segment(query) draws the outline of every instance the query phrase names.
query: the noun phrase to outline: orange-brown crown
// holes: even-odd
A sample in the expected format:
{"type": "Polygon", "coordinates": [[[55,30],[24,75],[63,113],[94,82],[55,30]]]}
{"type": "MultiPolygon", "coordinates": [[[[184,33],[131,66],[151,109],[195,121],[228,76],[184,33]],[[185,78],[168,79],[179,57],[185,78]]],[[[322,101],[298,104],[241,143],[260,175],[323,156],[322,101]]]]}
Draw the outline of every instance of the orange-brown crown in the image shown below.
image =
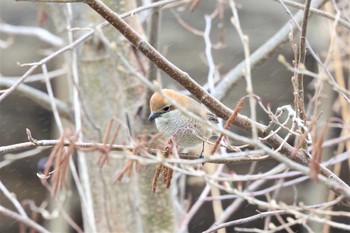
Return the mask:
{"type": "MultiPolygon", "coordinates": [[[[157,113],[155,112],[160,112],[164,107],[170,104],[168,100],[158,92],[155,92],[152,96],[150,100],[150,108],[152,112],[157,113]]],[[[187,107],[191,101],[194,101],[191,98],[176,92],[170,89],[162,89],[161,92],[175,101],[179,104],[184,107],[187,107]]]]}

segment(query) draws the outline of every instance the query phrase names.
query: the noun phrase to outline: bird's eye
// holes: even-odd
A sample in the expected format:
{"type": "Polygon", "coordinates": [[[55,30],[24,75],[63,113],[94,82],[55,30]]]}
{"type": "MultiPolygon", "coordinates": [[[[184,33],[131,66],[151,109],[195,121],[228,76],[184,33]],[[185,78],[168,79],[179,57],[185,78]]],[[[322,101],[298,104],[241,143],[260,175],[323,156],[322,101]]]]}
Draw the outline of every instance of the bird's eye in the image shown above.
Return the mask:
{"type": "Polygon", "coordinates": [[[166,112],[170,110],[170,106],[165,106],[163,109],[164,112],[166,112]]]}

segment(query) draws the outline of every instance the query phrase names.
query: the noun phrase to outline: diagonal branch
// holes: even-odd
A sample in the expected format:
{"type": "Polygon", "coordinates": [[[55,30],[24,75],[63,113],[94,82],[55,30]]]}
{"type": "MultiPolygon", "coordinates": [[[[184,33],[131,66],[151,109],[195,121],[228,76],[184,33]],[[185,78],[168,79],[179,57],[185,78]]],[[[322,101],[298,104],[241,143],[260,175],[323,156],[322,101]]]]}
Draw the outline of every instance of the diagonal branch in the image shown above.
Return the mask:
{"type": "MultiPolygon", "coordinates": [[[[31,100],[36,103],[43,108],[48,110],[52,110],[51,107],[50,97],[45,93],[27,85],[23,84],[22,85],[18,87],[15,91],[18,95],[22,96],[31,100]]],[[[64,102],[58,99],[54,99],[55,103],[56,106],[59,113],[63,117],[67,119],[70,119],[72,115],[72,112],[68,105],[64,102]]],[[[1,78],[0,81],[0,87],[4,87],[9,88],[13,86],[13,85],[17,82],[6,78],[1,78]]]]}
{"type": "Polygon", "coordinates": [[[25,217],[15,212],[0,205],[0,214],[7,216],[16,220],[34,229],[38,232],[43,233],[49,233],[49,231],[31,219],[27,217],[25,217]]]}
{"type": "MultiPolygon", "coordinates": [[[[314,7],[312,7],[309,9],[311,13],[315,14],[328,19],[335,21],[337,21],[338,25],[340,26],[340,25],[348,29],[350,29],[350,22],[346,21],[344,18],[340,18],[329,13],[325,11],[320,10],[314,7]]],[[[298,9],[304,9],[305,6],[304,5],[294,1],[288,0],[283,0],[284,4],[298,9]]],[[[278,2],[280,0],[273,0],[278,2]]]]}

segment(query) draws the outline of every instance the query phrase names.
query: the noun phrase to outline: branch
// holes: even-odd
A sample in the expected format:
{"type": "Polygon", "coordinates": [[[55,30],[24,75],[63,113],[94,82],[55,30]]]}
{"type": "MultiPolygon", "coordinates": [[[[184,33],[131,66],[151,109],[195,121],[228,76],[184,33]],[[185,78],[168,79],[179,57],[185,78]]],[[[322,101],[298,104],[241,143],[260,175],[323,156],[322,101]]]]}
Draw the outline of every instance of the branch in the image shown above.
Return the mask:
{"type": "Polygon", "coordinates": [[[27,217],[25,217],[14,212],[0,205],[0,213],[11,218],[23,223],[41,233],[50,233],[50,232],[34,221],[27,217]]]}
{"type": "Polygon", "coordinates": [[[244,74],[246,82],[246,90],[249,98],[250,110],[250,116],[252,120],[252,126],[251,124],[252,132],[252,138],[257,141],[258,137],[255,124],[256,120],[256,104],[257,102],[255,97],[254,96],[253,86],[252,82],[251,73],[251,61],[249,45],[249,37],[243,33],[241,27],[237,9],[233,0],[230,1],[230,6],[232,11],[233,17],[231,18],[231,22],[234,26],[238,34],[242,44],[244,52],[245,59],[245,63],[244,74]]]}
{"type": "MultiPolygon", "coordinates": [[[[2,101],[18,88],[18,86],[26,80],[29,76],[32,73],[40,66],[48,62],[59,55],[67,51],[71,50],[83,42],[87,40],[93,36],[96,31],[92,30],[80,37],[72,43],[60,49],[39,61],[40,62],[33,63],[26,73],[22,75],[22,77],[15,82],[12,86],[5,91],[0,91],[0,102],[2,101]]],[[[176,2],[180,2],[182,0],[164,0],[164,1],[140,7],[133,10],[129,12],[122,14],[121,17],[124,18],[132,16],[139,12],[150,9],[154,7],[160,7],[172,3],[176,2]]],[[[84,2],[84,0],[68,0],[70,1],[64,0],[23,0],[21,1],[38,2],[58,2],[62,3],[75,2],[84,2]]],[[[102,28],[107,26],[109,22],[104,22],[99,25],[102,28]]]]}
{"type": "MultiPolygon", "coordinates": [[[[51,79],[61,76],[66,75],[67,73],[67,68],[63,67],[52,71],[49,71],[47,74],[48,78],[51,79]]],[[[29,76],[28,76],[24,83],[36,82],[45,80],[45,76],[42,74],[34,74],[29,76]]],[[[18,81],[20,78],[21,77],[13,76],[0,76],[2,78],[7,79],[14,82],[14,81],[18,81]]]]}
{"type": "MultiPolygon", "coordinates": [[[[298,73],[296,77],[295,84],[293,84],[294,93],[295,97],[294,99],[295,109],[299,118],[303,120],[304,124],[306,121],[305,107],[304,100],[304,96],[303,75],[299,73],[298,73]]],[[[304,12],[301,30],[299,49],[299,58],[297,62],[297,68],[300,69],[300,67],[304,67],[305,65],[306,51],[306,37],[308,21],[310,5],[311,4],[311,0],[306,0],[305,3],[304,12]]],[[[293,80],[295,77],[294,75],[293,80]]]]}
{"type": "MultiPolygon", "coordinates": [[[[343,92],[342,88],[337,82],[329,70],[316,53],[312,48],[308,40],[306,40],[306,44],[307,48],[311,55],[316,61],[319,65],[319,70],[323,70],[328,77],[328,82],[330,82],[332,86],[336,87],[340,95],[342,95],[345,100],[349,103],[350,103],[350,100],[347,93],[343,92]]],[[[287,7],[282,0],[279,0],[281,4],[289,15],[290,15],[291,19],[299,31],[302,31],[302,29],[299,25],[295,18],[287,7]]],[[[298,67],[299,71],[301,67],[298,67]]],[[[313,4],[315,3],[313,2],[312,2],[313,4]]]]}
{"type": "MultiPolygon", "coordinates": [[[[197,159],[198,156],[191,153],[178,153],[181,159],[192,160],[196,160],[192,163],[200,164],[201,163],[232,164],[247,162],[255,161],[264,160],[268,158],[262,150],[255,152],[240,152],[234,153],[224,157],[220,155],[221,156],[212,156],[209,158],[197,159]]],[[[60,143],[60,140],[37,140],[28,135],[30,140],[27,142],[19,143],[6,146],[0,146],[0,154],[11,153],[19,151],[24,150],[35,148],[51,148],[55,146],[60,143]]],[[[118,145],[114,144],[99,143],[87,142],[75,142],[74,146],[76,150],[97,151],[95,150],[104,151],[107,147],[110,151],[127,152],[131,152],[135,150],[135,147],[131,146],[118,145]]],[[[154,156],[164,152],[160,150],[151,148],[144,147],[144,151],[145,151],[154,156]]],[[[68,147],[71,145],[71,141],[67,140],[64,140],[63,145],[64,147],[68,147]]],[[[172,159],[168,159],[173,163],[179,163],[184,161],[177,161],[172,159]]],[[[129,156],[134,159],[138,159],[135,157],[129,156]]],[[[158,160],[154,162],[158,164],[158,160]]],[[[12,161],[15,158],[11,158],[12,161]]]]}
{"type": "MultiPolygon", "coordinates": [[[[15,91],[17,94],[31,100],[36,103],[43,108],[51,111],[51,101],[49,96],[45,93],[29,86],[24,84],[20,85],[15,91]]],[[[57,109],[60,114],[61,115],[67,119],[70,119],[72,114],[71,110],[68,105],[64,102],[58,99],[54,99],[57,109]]],[[[9,88],[13,86],[13,85],[17,82],[6,78],[1,78],[0,81],[0,87],[4,87],[9,88]]]]}
{"type": "Polygon", "coordinates": [[[20,26],[16,26],[0,22],[0,33],[4,33],[12,35],[19,35],[34,36],[45,42],[58,47],[63,45],[63,40],[59,37],[46,30],[39,27],[20,26]]]}
{"type": "MultiPolygon", "coordinates": [[[[252,53],[250,57],[251,68],[253,68],[266,59],[272,53],[279,48],[279,46],[288,40],[288,36],[290,32],[291,26],[288,21],[280,30],[261,46],[252,53]]],[[[214,96],[220,100],[223,98],[232,87],[234,85],[243,77],[244,71],[246,65],[244,59],[230,71],[226,74],[222,81],[217,85],[216,90],[214,96]]],[[[293,16],[297,22],[301,21],[303,16],[301,10],[293,16]]],[[[315,2],[314,6],[317,7],[321,5],[325,0],[319,0],[317,3],[315,2]]]]}
{"type": "Polygon", "coordinates": [[[208,233],[217,232],[219,229],[228,227],[236,225],[243,224],[256,220],[268,217],[269,216],[274,216],[277,214],[287,214],[289,213],[285,210],[278,210],[276,211],[269,211],[264,213],[260,213],[255,215],[244,218],[243,218],[236,220],[227,222],[213,227],[207,230],[202,232],[203,233],[208,233]]]}
{"type": "MultiPolygon", "coordinates": [[[[156,49],[158,49],[159,32],[160,24],[160,8],[158,7],[152,9],[151,16],[148,23],[149,24],[148,29],[148,39],[150,44],[156,49]]],[[[147,88],[145,97],[142,110],[142,120],[146,122],[150,113],[150,107],[148,102],[151,97],[153,93],[153,91],[152,90],[147,88]]],[[[147,78],[151,83],[155,80],[159,80],[160,75],[158,70],[154,63],[151,61],[149,61],[147,78]]],[[[155,3],[159,1],[158,0],[154,0],[151,2],[155,3]]]]}
{"type": "MultiPolygon", "coordinates": [[[[311,7],[309,10],[310,12],[318,15],[329,19],[335,21],[336,21],[341,25],[347,28],[348,29],[350,29],[350,23],[344,19],[342,18],[336,17],[333,15],[327,12],[320,10],[316,8],[311,7]]],[[[287,0],[283,0],[284,4],[296,8],[303,10],[305,6],[304,5],[294,1],[287,0]]],[[[275,0],[273,1],[279,2],[279,0],[275,0]]]]}
{"type": "Polygon", "coordinates": [[[4,185],[0,180],[0,189],[4,194],[7,198],[7,199],[11,201],[11,202],[15,207],[22,217],[27,218],[29,218],[28,217],[25,211],[15,196],[12,194],[10,192],[4,185]]]}

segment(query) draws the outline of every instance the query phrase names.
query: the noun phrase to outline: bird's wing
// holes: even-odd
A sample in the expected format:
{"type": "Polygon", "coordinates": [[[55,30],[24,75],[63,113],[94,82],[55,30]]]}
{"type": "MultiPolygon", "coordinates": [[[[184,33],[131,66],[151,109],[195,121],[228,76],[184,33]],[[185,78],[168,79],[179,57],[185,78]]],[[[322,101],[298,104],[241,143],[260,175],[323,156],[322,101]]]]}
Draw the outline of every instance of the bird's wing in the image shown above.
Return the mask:
{"type": "Polygon", "coordinates": [[[216,123],[219,123],[218,118],[218,117],[212,113],[208,111],[207,110],[206,116],[207,114],[207,118],[210,122],[218,124],[216,123]]]}

